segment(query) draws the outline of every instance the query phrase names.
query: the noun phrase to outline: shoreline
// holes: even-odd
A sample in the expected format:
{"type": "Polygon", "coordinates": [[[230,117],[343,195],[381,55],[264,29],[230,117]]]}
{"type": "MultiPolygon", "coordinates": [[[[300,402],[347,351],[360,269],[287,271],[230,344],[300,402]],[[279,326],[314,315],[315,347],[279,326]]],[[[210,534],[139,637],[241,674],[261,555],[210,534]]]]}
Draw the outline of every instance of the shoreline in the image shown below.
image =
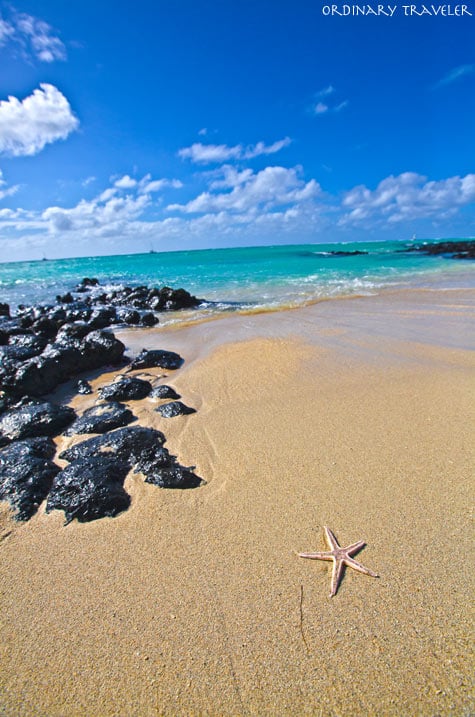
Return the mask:
{"type": "MultiPolygon", "coordinates": [[[[207,484],[191,491],[160,490],[132,476],[125,482],[133,500],[129,510],[112,519],[63,526],[62,513],[38,514],[26,524],[13,524],[2,505],[0,512],[1,613],[0,698],[6,714],[198,715],[273,714],[465,714],[474,706],[470,677],[469,612],[470,560],[461,564],[454,556],[472,553],[468,500],[471,490],[473,391],[473,355],[469,353],[475,292],[413,292],[322,303],[294,311],[228,318],[184,328],[116,331],[134,353],[143,347],[177,350],[186,362],[166,379],[198,413],[158,422],[170,450],[186,465],[194,465],[207,484]],[[337,595],[330,600],[330,564],[298,559],[297,552],[326,549],[321,526],[329,524],[343,546],[362,538],[368,545],[355,558],[381,575],[378,580],[347,570],[337,595]]],[[[145,415],[138,402],[131,402],[139,418],[145,415]]],[[[101,374],[97,386],[114,374],[101,374]]]]}

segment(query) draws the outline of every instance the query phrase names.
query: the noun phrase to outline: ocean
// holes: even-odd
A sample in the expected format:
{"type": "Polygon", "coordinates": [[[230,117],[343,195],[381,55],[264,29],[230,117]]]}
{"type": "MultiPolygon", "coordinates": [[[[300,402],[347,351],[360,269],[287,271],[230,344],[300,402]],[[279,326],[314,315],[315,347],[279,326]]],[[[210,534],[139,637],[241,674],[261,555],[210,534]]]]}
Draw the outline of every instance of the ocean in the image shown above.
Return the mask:
{"type": "MultiPolygon", "coordinates": [[[[271,311],[351,295],[373,295],[389,289],[420,288],[453,289],[474,286],[475,266],[469,261],[452,259],[442,255],[435,256],[403,252],[412,242],[359,242],[340,244],[313,244],[198,250],[22,262],[0,264],[0,301],[9,303],[13,312],[18,304],[52,303],[56,296],[74,288],[83,277],[96,277],[103,286],[136,285],[183,287],[191,293],[207,301],[193,313],[196,318],[211,318],[223,312],[238,311],[271,311]],[[355,252],[366,252],[355,255],[339,255],[331,252],[355,252]]],[[[190,311],[184,314],[174,313],[160,323],[190,321],[190,311]]]]}

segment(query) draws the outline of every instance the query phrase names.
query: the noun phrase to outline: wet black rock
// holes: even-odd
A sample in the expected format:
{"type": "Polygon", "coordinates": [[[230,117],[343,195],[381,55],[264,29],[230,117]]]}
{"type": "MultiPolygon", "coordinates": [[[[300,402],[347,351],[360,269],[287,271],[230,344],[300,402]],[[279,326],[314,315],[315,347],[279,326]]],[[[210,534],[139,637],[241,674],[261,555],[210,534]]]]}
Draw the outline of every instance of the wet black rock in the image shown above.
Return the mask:
{"type": "Polygon", "coordinates": [[[56,335],[61,323],[47,316],[43,316],[32,323],[31,327],[34,332],[38,335],[43,337],[49,340],[53,339],[56,335]]]}
{"type": "Polygon", "coordinates": [[[86,410],[81,417],[77,418],[64,434],[68,436],[79,434],[97,433],[101,434],[119,427],[123,427],[135,420],[135,417],[127,407],[117,402],[113,401],[108,403],[98,405],[86,410]]]}
{"type": "Polygon", "coordinates": [[[37,436],[53,436],[58,434],[75,419],[76,413],[72,408],[61,406],[47,402],[42,402],[30,400],[10,408],[0,416],[0,446],[5,445],[11,442],[37,436]]]}
{"type": "Polygon", "coordinates": [[[327,253],[332,256],[344,257],[351,256],[362,255],[366,255],[370,252],[360,250],[356,250],[350,251],[338,250],[340,251],[331,251],[327,253]]]}
{"type": "Polygon", "coordinates": [[[187,468],[176,463],[169,466],[162,466],[153,465],[147,470],[146,466],[142,472],[146,475],[145,482],[164,488],[186,489],[199,487],[204,482],[195,474],[191,468],[187,468]]]}
{"type": "Polygon", "coordinates": [[[0,303],[0,317],[5,317],[10,318],[10,308],[8,304],[6,303],[0,303]]]}
{"type": "Polygon", "coordinates": [[[161,350],[147,350],[143,349],[140,353],[132,362],[129,368],[132,369],[136,369],[156,367],[172,370],[177,369],[183,364],[183,359],[177,354],[173,352],[161,350]]]}
{"type": "Polygon", "coordinates": [[[150,398],[167,399],[179,399],[181,396],[171,387],[167,385],[160,385],[152,389],[151,393],[149,394],[150,398]]]}
{"type": "Polygon", "coordinates": [[[185,415],[195,413],[196,411],[195,409],[187,406],[180,401],[173,401],[157,407],[155,411],[159,413],[162,417],[169,418],[175,417],[181,415],[185,415]]]}
{"type": "Polygon", "coordinates": [[[120,429],[103,436],[96,437],[75,445],[60,454],[61,459],[79,463],[84,459],[99,455],[113,456],[120,460],[124,461],[137,473],[143,473],[145,481],[161,487],[174,488],[194,488],[203,483],[202,479],[194,474],[192,468],[187,468],[180,465],[164,446],[165,438],[162,432],[140,426],[120,429]]]}
{"type": "Polygon", "coordinates": [[[107,516],[112,517],[127,509],[130,504],[130,497],[125,491],[123,486],[129,467],[127,463],[119,460],[115,457],[106,455],[95,455],[79,461],[75,461],[56,475],[47,501],[46,512],[50,512],[55,509],[64,511],[66,518],[66,524],[70,522],[75,518],[82,523],[107,516]]]}
{"type": "Polygon", "coordinates": [[[45,338],[31,334],[16,334],[18,335],[7,336],[8,343],[0,347],[0,359],[7,362],[11,361],[20,362],[41,354],[48,343],[45,338]]]}
{"type": "Polygon", "coordinates": [[[21,395],[41,396],[52,391],[61,383],[83,371],[96,369],[108,364],[116,365],[121,362],[125,346],[111,334],[104,331],[92,331],[84,340],[66,339],[48,345],[44,352],[39,356],[22,363],[9,383],[9,389],[14,393],[21,395]]]}
{"type": "Polygon", "coordinates": [[[118,308],[116,313],[118,318],[120,321],[129,325],[136,325],[140,323],[140,314],[137,310],[133,309],[125,308],[118,308]]]}
{"type": "Polygon", "coordinates": [[[475,240],[464,240],[462,241],[449,241],[421,244],[417,244],[398,251],[407,252],[418,252],[430,255],[446,255],[451,258],[462,259],[475,259],[475,240]]]}
{"type": "Polygon", "coordinates": [[[82,289],[99,285],[99,282],[97,278],[90,278],[86,277],[81,280],[81,282],[76,286],[76,291],[80,291],[82,289]]]}
{"type": "Polygon", "coordinates": [[[89,395],[93,392],[89,382],[83,379],[79,379],[77,382],[76,387],[77,392],[82,395],[89,395]]]}
{"type": "Polygon", "coordinates": [[[146,312],[141,316],[140,320],[140,324],[146,326],[153,326],[159,323],[159,319],[151,312],[146,312]]]}
{"type": "Polygon", "coordinates": [[[122,376],[120,379],[99,389],[99,394],[102,399],[107,400],[127,401],[128,400],[139,400],[147,397],[152,389],[150,382],[134,377],[122,376]]]}
{"type": "Polygon", "coordinates": [[[55,342],[64,344],[71,341],[73,339],[81,339],[91,332],[90,326],[85,321],[74,321],[76,322],[65,323],[58,331],[55,342]]]}
{"type": "Polygon", "coordinates": [[[93,328],[100,329],[105,328],[109,326],[113,323],[117,323],[117,317],[115,309],[111,307],[112,308],[106,308],[94,309],[89,318],[89,325],[93,328]]]}
{"type": "Polygon", "coordinates": [[[159,291],[157,297],[159,301],[155,308],[158,310],[176,310],[186,308],[193,308],[199,305],[201,301],[182,288],[177,289],[173,289],[169,287],[162,287],[159,291]]]}
{"type": "Polygon", "coordinates": [[[27,520],[35,514],[41,502],[45,499],[60,468],[50,460],[55,454],[55,446],[52,440],[48,438],[33,438],[22,441],[17,441],[0,451],[0,500],[6,500],[17,511],[15,518],[19,520],[27,520]]]}
{"type": "Polygon", "coordinates": [[[57,294],[56,299],[58,303],[71,303],[75,300],[74,299],[71,293],[72,292],[67,292],[66,294],[62,295],[58,295],[57,294]]]}
{"type": "Polygon", "coordinates": [[[145,452],[155,450],[162,447],[165,442],[165,437],[162,432],[152,429],[139,426],[134,426],[113,431],[103,436],[94,437],[77,444],[62,452],[59,457],[70,462],[83,458],[99,454],[111,454],[126,460],[132,465],[136,464],[145,452]]]}

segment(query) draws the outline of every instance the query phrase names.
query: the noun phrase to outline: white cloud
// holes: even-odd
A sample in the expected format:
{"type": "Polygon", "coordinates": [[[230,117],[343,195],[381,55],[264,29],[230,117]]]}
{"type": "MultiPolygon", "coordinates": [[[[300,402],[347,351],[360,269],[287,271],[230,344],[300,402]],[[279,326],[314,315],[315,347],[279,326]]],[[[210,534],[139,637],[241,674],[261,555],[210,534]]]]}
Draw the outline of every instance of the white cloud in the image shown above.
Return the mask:
{"type": "Polygon", "coordinates": [[[233,146],[223,145],[218,145],[195,143],[189,147],[183,148],[179,150],[178,155],[183,159],[190,159],[192,162],[204,164],[225,162],[231,159],[251,159],[259,156],[272,154],[277,152],[291,143],[290,137],[285,137],[284,139],[277,141],[270,145],[266,145],[261,141],[256,144],[245,147],[241,144],[233,146]]]}
{"type": "Polygon", "coordinates": [[[23,54],[26,58],[33,57],[42,62],[50,63],[56,60],[66,60],[66,49],[62,41],[54,32],[52,27],[44,21],[26,13],[18,13],[11,7],[8,20],[0,19],[0,44],[12,43],[20,47],[23,54]]]}
{"type": "Polygon", "coordinates": [[[349,105],[349,101],[347,100],[346,100],[336,105],[333,109],[333,111],[337,113],[344,109],[345,108],[349,105]]]}
{"type": "Polygon", "coordinates": [[[219,177],[211,182],[210,187],[212,189],[229,188],[233,188],[247,181],[253,174],[252,170],[248,168],[241,171],[236,170],[236,168],[231,165],[224,165],[217,170],[218,171],[208,173],[211,176],[219,177]]]}
{"type": "Polygon", "coordinates": [[[318,91],[316,94],[317,97],[326,97],[334,93],[335,89],[331,84],[326,87],[318,91]]]}
{"type": "Polygon", "coordinates": [[[241,155],[242,149],[241,144],[230,148],[226,145],[204,145],[201,143],[195,143],[189,147],[183,148],[179,150],[178,155],[183,159],[189,159],[193,162],[198,163],[207,163],[222,162],[231,159],[237,159],[241,155]]]}
{"type": "Polygon", "coordinates": [[[180,189],[183,185],[180,180],[174,179],[170,180],[165,178],[152,181],[151,174],[146,174],[139,183],[139,192],[144,194],[155,193],[167,188],[180,189]]]}
{"type": "Polygon", "coordinates": [[[47,223],[49,230],[54,233],[66,231],[93,231],[97,236],[101,236],[116,232],[123,231],[126,226],[141,215],[150,201],[148,195],[128,196],[123,197],[115,195],[112,191],[105,190],[96,198],[90,201],[81,200],[75,207],[68,209],[55,206],[47,208],[40,217],[47,223]]]}
{"type": "Polygon", "coordinates": [[[98,180],[97,179],[95,176],[89,176],[82,182],[82,186],[86,187],[87,186],[88,186],[98,180]]]}
{"type": "Polygon", "coordinates": [[[336,89],[331,84],[326,87],[318,91],[314,96],[319,100],[313,106],[312,110],[315,115],[320,115],[332,113],[338,113],[349,105],[349,100],[344,100],[337,103],[332,96],[336,93],[336,89]]]}
{"type": "Polygon", "coordinates": [[[284,148],[291,144],[291,140],[289,137],[285,137],[284,139],[277,141],[270,145],[266,145],[261,141],[253,146],[249,146],[244,152],[242,156],[245,159],[249,159],[257,157],[257,156],[274,154],[284,148]]]}
{"type": "Polygon", "coordinates": [[[129,175],[125,175],[114,182],[114,186],[120,189],[131,189],[137,185],[137,180],[133,179],[129,175]]]}
{"type": "Polygon", "coordinates": [[[11,95],[7,100],[0,101],[0,153],[4,153],[14,156],[25,156],[37,154],[48,144],[64,138],[79,127],[79,122],[72,112],[69,103],[62,93],[55,87],[49,84],[42,84],[32,94],[21,101],[11,95]]]}
{"type": "Polygon", "coordinates": [[[52,27],[45,22],[25,13],[23,13],[17,16],[16,26],[19,33],[29,40],[34,55],[41,61],[50,63],[56,60],[66,60],[66,51],[63,42],[56,36],[52,32],[52,27]]]}
{"type": "Polygon", "coordinates": [[[374,191],[363,185],[355,187],[344,195],[342,206],[346,212],[339,221],[341,225],[356,224],[366,221],[374,222],[380,220],[391,223],[430,217],[444,218],[453,215],[461,207],[475,201],[475,174],[469,174],[464,177],[457,176],[437,181],[427,181],[427,177],[411,172],[407,172],[397,176],[390,176],[381,181],[374,191]]]}
{"type": "Polygon", "coordinates": [[[326,113],[329,109],[328,105],[325,104],[321,102],[318,102],[314,110],[316,115],[317,114],[321,114],[326,113]]]}
{"type": "Polygon", "coordinates": [[[457,67],[448,72],[434,85],[434,90],[453,83],[464,77],[471,75],[475,73],[475,64],[465,64],[457,67]]]}
{"type": "Polygon", "coordinates": [[[0,19],[0,46],[5,44],[15,34],[15,30],[14,26],[1,18],[0,19]]]}
{"type": "MultiPolygon", "coordinates": [[[[214,213],[222,211],[232,212],[263,211],[270,211],[275,207],[304,201],[315,198],[321,191],[319,185],[313,179],[306,183],[298,177],[297,170],[276,166],[266,168],[255,174],[249,170],[242,173],[230,174],[228,169],[225,175],[225,186],[233,186],[232,191],[219,193],[204,192],[194,199],[184,205],[176,204],[170,205],[167,209],[187,213],[214,213]]],[[[223,184],[218,182],[218,186],[222,188],[223,184]]],[[[216,189],[216,181],[212,186],[216,189]]]]}
{"type": "Polygon", "coordinates": [[[7,186],[7,182],[3,177],[3,172],[0,168],[0,200],[7,197],[14,195],[19,189],[19,185],[15,185],[10,187],[7,186]]]}
{"type": "MultiPolygon", "coordinates": [[[[216,170],[201,172],[201,179],[208,183],[208,189],[186,203],[163,206],[154,197],[155,192],[179,186],[179,180],[157,179],[147,174],[130,187],[115,186],[124,177],[111,178],[111,184],[91,200],[80,199],[71,207],[52,206],[40,211],[16,209],[11,206],[0,210],[0,252],[12,258],[37,257],[44,253],[51,258],[62,254],[87,255],[146,249],[151,245],[165,249],[207,246],[215,244],[246,244],[286,241],[315,241],[368,237],[368,231],[378,231],[378,236],[392,238],[402,232],[413,233],[415,224],[428,232],[437,222],[438,230],[454,231],[458,220],[453,218],[458,211],[469,204],[475,205],[475,174],[433,181],[412,172],[384,178],[374,190],[359,184],[340,197],[324,193],[315,179],[303,180],[300,167],[269,166],[259,172],[225,165],[216,170]]],[[[10,190],[0,174],[0,193],[10,190]]],[[[473,214],[459,213],[467,227],[466,216],[473,223],[473,214]]]]}

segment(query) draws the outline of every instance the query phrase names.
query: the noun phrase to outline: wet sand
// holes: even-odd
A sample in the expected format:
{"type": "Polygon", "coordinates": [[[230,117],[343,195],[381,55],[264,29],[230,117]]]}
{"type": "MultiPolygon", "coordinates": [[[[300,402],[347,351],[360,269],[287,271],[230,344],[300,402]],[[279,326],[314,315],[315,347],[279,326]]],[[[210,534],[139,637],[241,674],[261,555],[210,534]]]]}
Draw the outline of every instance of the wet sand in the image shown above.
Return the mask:
{"type": "MultiPolygon", "coordinates": [[[[198,409],[196,414],[166,420],[153,412],[150,400],[128,403],[141,421],[164,431],[170,451],[185,465],[194,465],[207,484],[189,492],[159,490],[132,474],[125,483],[132,496],[132,508],[115,518],[64,527],[62,513],[40,514],[24,525],[13,522],[5,505],[0,512],[0,713],[11,715],[465,715],[474,712],[470,599],[474,556],[470,512],[473,501],[473,337],[473,292],[397,292],[380,297],[327,302],[295,311],[225,319],[179,330],[118,333],[132,350],[157,347],[180,351],[186,365],[161,381],[175,387],[185,403],[198,409]],[[381,576],[377,579],[347,569],[336,597],[329,598],[331,563],[300,559],[296,553],[324,550],[323,525],[329,525],[344,546],[363,538],[368,544],[355,558],[381,576]]],[[[96,396],[72,399],[73,405],[86,407],[96,396]]],[[[94,378],[94,388],[112,378],[110,374],[94,378]]]]}

